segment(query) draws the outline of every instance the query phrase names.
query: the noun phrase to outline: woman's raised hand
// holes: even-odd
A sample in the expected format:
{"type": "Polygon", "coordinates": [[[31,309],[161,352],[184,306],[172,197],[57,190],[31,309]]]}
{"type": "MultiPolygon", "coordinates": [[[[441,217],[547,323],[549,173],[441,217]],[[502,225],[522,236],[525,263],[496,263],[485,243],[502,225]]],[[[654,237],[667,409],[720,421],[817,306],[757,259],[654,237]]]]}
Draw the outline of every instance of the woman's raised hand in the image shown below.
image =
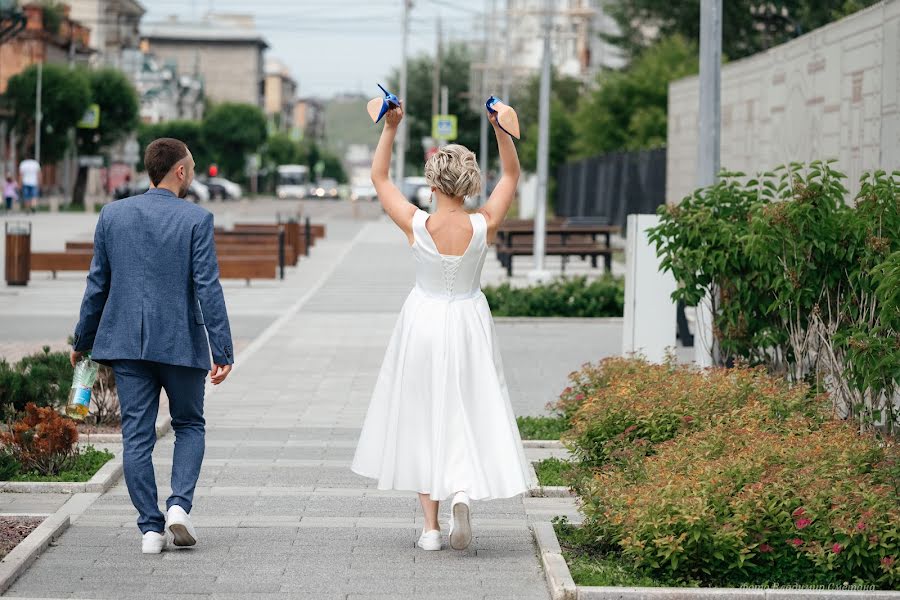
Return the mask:
{"type": "Polygon", "coordinates": [[[401,106],[392,108],[386,113],[385,117],[387,125],[391,127],[397,127],[402,119],[403,117],[403,104],[402,99],[400,102],[401,106]]]}

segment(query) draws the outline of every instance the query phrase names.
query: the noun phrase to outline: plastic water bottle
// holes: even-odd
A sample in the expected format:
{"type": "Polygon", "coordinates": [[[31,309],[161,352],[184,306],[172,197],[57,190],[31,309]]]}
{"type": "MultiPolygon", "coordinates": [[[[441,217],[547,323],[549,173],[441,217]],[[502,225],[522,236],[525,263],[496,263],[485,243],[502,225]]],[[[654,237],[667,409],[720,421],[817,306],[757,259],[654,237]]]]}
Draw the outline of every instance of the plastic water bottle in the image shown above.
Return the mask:
{"type": "Polygon", "coordinates": [[[90,356],[86,354],[75,366],[72,384],[65,412],[70,418],[81,421],[88,415],[90,406],[91,392],[99,370],[99,364],[91,360],[90,356]]]}

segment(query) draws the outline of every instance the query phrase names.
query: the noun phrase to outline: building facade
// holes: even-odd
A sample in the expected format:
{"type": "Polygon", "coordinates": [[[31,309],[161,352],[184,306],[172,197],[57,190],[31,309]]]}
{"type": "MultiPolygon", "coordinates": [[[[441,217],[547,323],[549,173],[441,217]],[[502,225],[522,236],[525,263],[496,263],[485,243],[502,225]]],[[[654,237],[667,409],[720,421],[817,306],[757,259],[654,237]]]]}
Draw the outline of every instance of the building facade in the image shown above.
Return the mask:
{"type": "Polygon", "coordinates": [[[264,54],[269,45],[255,29],[252,17],[228,15],[209,15],[204,21],[196,22],[182,21],[175,17],[163,22],[142,24],[141,29],[144,50],[165,63],[172,64],[178,73],[192,75],[202,80],[207,98],[214,102],[234,102],[251,104],[263,108],[265,79],[264,68],[264,54]]]}
{"type": "Polygon", "coordinates": [[[321,101],[310,98],[298,99],[294,106],[293,119],[295,127],[299,137],[320,143],[324,141],[325,135],[325,109],[324,105],[321,101]]]}
{"type": "Polygon", "coordinates": [[[122,68],[123,52],[138,49],[140,41],[140,22],[146,11],[143,5],[136,0],[67,0],[71,8],[71,16],[91,29],[90,47],[95,51],[92,61],[95,65],[122,68]]]}
{"type": "Polygon", "coordinates": [[[283,132],[291,132],[294,126],[294,109],[296,102],[297,84],[286,65],[276,59],[268,58],[265,64],[265,87],[264,91],[265,111],[267,117],[272,124],[275,130],[283,132]]]}
{"type": "Polygon", "coordinates": [[[198,78],[188,74],[179,74],[173,62],[165,63],[152,55],[139,50],[131,50],[123,52],[122,69],[129,77],[137,90],[140,100],[140,117],[142,122],[152,124],[174,120],[199,120],[203,118],[205,101],[203,82],[198,78]]]}
{"type": "MultiPolygon", "coordinates": [[[[792,161],[807,162],[818,159],[837,159],[836,167],[848,176],[845,184],[852,194],[858,190],[860,174],[880,167],[890,171],[900,167],[900,0],[888,0],[793,40],[748,58],[723,65],[721,76],[721,167],[752,175],[792,161]]],[[[666,202],[679,202],[696,187],[698,128],[698,78],[690,77],[669,84],[666,202]]]]}

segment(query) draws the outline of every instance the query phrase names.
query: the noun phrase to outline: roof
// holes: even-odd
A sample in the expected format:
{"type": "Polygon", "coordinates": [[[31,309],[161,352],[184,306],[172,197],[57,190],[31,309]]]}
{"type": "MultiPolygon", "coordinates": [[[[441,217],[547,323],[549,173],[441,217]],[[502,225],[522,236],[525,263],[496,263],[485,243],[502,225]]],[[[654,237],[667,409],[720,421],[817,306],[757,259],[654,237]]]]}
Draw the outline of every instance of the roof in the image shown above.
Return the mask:
{"type": "Polygon", "coordinates": [[[193,42],[232,42],[255,43],[264,48],[269,48],[268,43],[262,35],[253,28],[241,28],[213,21],[181,21],[173,17],[166,21],[142,23],[140,29],[142,37],[151,40],[163,40],[193,42]]]}

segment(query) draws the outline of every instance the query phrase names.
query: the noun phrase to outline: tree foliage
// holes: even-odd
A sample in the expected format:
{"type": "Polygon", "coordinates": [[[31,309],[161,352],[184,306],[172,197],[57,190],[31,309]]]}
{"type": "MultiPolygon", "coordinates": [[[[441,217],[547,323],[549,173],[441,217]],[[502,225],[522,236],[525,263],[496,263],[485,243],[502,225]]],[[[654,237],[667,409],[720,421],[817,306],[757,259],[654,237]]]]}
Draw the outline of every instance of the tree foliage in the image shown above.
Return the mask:
{"type": "Polygon", "coordinates": [[[669,82],[697,72],[698,68],[696,46],[678,35],[660,42],[640,55],[626,70],[600,73],[597,89],[583,98],[576,115],[576,137],[573,150],[577,156],[583,157],[621,150],[635,150],[662,146],[666,144],[667,130],[666,119],[669,82]]]}
{"type": "MultiPolygon", "coordinates": [[[[92,93],[89,79],[85,71],[52,64],[44,64],[42,76],[42,87],[41,162],[47,164],[55,163],[63,158],[69,145],[69,131],[82,118],[92,99],[92,93]]],[[[35,117],[37,66],[33,65],[22,72],[10,78],[5,96],[13,112],[13,125],[21,140],[20,156],[33,155],[35,142],[35,117]]]]}
{"type": "MultiPolygon", "coordinates": [[[[723,3],[722,34],[723,53],[731,59],[739,59],[782,43],[871,5],[878,0],[778,0],[766,2],[759,0],[729,0],[723,3]]],[[[700,0],[687,0],[676,2],[669,0],[623,0],[609,4],[604,8],[617,22],[621,34],[604,36],[632,57],[636,57],[661,38],[680,35],[690,40],[699,40],[700,14],[700,0]]]]}
{"type": "MultiPolygon", "coordinates": [[[[431,137],[432,97],[434,60],[432,56],[421,55],[410,60],[408,64],[407,98],[403,100],[407,130],[406,163],[420,173],[424,167],[424,150],[421,144],[422,137],[431,137]]],[[[467,46],[458,43],[450,45],[443,55],[441,67],[441,84],[448,86],[448,112],[457,116],[459,138],[454,142],[476,151],[479,147],[480,115],[469,106],[471,54],[467,46]]],[[[396,70],[389,78],[389,91],[399,94],[399,75],[396,70]]]]}
{"type": "Polygon", "coordinates": [[[213,162],[210,151],[203,134],[203,121],[185,120],[174,120],[155,124],[142,124],[138,130],[138,142],[142,150],[138,167],[143,170],[143,151],[149,143],[156,139],[164,137],[174,138],[183,141],[189,148],[194,158],[197,172],[205,172],[208,166],[213,162]]]}
{"type": "Polygon", "coordinates": [[[225,176],[237,179],[242,179],[245,171],[246,157],[258,151],[267,138],[267,125],[265,116],[259,108],[253,105],[236,103],[222,103],[213,106],[204,118],[202,129],[203,138],[207,144],[212,158],[217,162],[225,176]]]}
{"type": "Polygon", "coordinates": [[[139,121],[139,101],[135,88],[124,74],[116,69],[107,68],[86,73],[90,85],[93,102],[99,105],[100,109],[99,125],[97,129],[79,129],[77,139],[80,152],[87,154],[95,154],[122,140],[126,136],[137,128],[139,121]]]}
{"type": "MultiPolygon", "coordinates": [[[[572,120],[583,89],[582,83],[576,79],[560,75],[554,71],[551,82],[550,135],[550,149],[549,164],[551,176],[566,161],[570,154],[575,132],[575,128],[572,120]]],[[[536,168],[539,119],[539,107],[540,75],[535,75],[513,92],[509,102],[515,107],[523,133],[519,146],[520,158],[523,168],[532,172],[536,168]]]]}

